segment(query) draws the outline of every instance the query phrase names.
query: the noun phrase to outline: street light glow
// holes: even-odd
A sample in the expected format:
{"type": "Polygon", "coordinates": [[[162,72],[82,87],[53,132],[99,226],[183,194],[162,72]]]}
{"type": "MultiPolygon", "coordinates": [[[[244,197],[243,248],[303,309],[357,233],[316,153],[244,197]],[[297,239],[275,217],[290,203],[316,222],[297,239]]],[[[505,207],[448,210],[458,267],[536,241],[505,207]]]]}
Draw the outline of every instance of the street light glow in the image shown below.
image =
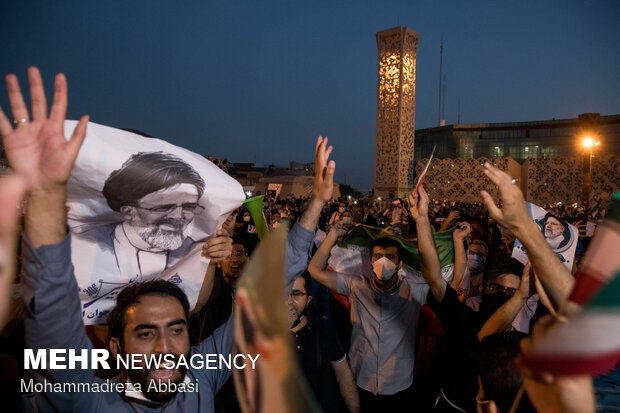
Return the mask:
{"type": "Polygon", "coordinates": [[[594,146],[598,146],[600,145],[600,141],[596,141],[595,139],[590,136],[586,136],[582,139],[581,143],[584,148],[589,149],[593,147],[594,146]]]}
{"type": "Polygon", "coordinates": [[[594,144],[594,140],[590,137],[585,137],[582,141],[582,146],[584,146],[586,148],[591,148],[594,144]]]}

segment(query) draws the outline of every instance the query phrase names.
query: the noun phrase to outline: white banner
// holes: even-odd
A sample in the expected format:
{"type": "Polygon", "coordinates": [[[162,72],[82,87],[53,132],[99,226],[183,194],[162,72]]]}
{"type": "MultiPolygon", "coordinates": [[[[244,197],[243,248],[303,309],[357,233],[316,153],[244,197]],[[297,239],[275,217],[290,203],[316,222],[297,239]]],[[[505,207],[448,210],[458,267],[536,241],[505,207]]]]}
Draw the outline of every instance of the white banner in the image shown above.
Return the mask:
{"type": "MultiPolygon", "coordinates": [[[[195,305],[209,261],[200,258],[202,242],[215,234],[229,213],[241,205],[245,198],[241,185],[204,157],[158,139],[147,138],[125,131],[89,122],[86,138],[78,157],[68,185],[68,216],[72,237],[72,260],[80,292],[84,324],[105,324],[109,311],[115,306],[117,294],[128,284],[158,278],[166,279],[178,285],[187,294],[191,308],[195,305]]],[[[78,122],[66,120],[65,131],[68,139],[78,122]]]]}

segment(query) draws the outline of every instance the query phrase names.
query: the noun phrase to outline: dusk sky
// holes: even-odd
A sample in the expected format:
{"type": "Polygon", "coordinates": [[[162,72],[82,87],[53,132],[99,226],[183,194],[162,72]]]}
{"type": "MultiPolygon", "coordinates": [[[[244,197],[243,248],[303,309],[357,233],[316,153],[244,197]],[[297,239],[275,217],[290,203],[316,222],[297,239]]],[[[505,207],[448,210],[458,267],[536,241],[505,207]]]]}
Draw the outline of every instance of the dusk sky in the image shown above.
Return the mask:
{"type": "MultiPolygon", "coordinates": [[[[288,166],[289,161],[311,162],[317,135],[328,136],[333,146],[337,180],[365,191],[373,187],[377,73],[376,31],[404,25],[420,34],[417,58],[416,129],[437,126],[440,38],[444,37],[444,71],[447,75],[446,123],[456,123],[459,98],[461,123],[504,122],[572,118],[583,112],[597,112],[603,115],[620,114],[620,0],[576,1],[442,1],[438,0],[398,1],[145,1],[48,1],[0,0],[0,73],[17,73],[26,91],[26,68],[32,64],[41,68],[50,98],[53,74],[63,71],[69,82],[69,119],[89,113],[93,122],[116,127],[134,128],[204,155],[227,157],[229,161],[288,166]]],[[[5,85],[0,86],[0,106],[10,114],[5,85]]]]}

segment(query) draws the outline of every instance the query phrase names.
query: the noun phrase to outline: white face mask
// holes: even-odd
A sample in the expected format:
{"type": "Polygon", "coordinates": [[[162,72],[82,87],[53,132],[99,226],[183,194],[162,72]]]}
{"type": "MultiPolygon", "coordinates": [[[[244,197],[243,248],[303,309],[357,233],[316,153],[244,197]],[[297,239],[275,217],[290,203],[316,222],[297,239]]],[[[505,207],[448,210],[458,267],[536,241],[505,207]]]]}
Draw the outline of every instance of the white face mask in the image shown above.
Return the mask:
{"type": "Polygon", "coordinates": [[[383,281],[387,281],[391,279],[395,275],[396,271],[396,265],[391,261],[384,256],[373,263],[373,270],[375,274],[379,279],[383,281]]]}
{"type": "Polygon", "coordinates": [[[483,257],[478,256],[474,254],[472,254],[468,252],[468,257],[467,264],[468,262],[468,267],[471,272],[478,273],[483,271],[483,257]]]}

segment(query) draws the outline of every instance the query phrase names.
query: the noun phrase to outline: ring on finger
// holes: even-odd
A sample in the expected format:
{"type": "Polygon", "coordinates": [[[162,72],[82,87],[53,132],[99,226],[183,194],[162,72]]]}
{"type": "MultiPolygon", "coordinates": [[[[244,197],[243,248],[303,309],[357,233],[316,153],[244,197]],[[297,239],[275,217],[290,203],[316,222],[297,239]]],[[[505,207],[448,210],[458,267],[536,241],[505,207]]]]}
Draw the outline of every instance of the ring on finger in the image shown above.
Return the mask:
{"type": "Polygon", "coordinates": [[[16,125],[22,124],[24,123],[28,123],[29,121],[30,120],[26,117],[21,118],[15,119],[14,119],[13,123],[16,125]]]}
{"type": "Polygon", "coordinates": [[[516,185],[517,181],[517,180],[513,178],[511,181],[512,186],[513,185],[516,185]]]}

